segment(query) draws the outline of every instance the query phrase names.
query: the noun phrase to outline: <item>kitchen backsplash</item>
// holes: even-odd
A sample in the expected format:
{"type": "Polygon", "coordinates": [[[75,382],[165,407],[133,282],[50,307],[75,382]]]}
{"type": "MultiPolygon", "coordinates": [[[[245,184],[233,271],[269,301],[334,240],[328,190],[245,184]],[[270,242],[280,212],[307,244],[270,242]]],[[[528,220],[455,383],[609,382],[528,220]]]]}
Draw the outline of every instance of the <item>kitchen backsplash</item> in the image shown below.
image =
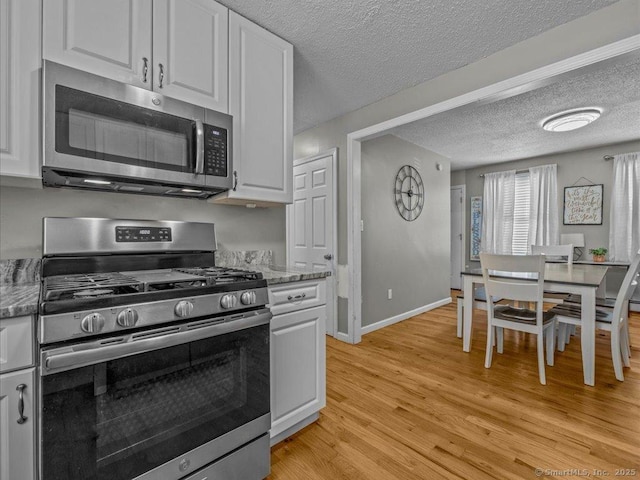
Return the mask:
{"type": "Polygon", "coordinates": [[[41,258],[26,258],[24,259],[16,259],[0,260],[0,285],[12,285],[39,282],[40,280],[40,272],[41,258]]]}
{"type": "Polygon", "coordinates": [[[252,265],[268,265],[273,263],[273,254],[272,250],[261,250],[239,251],[233,251],[219,250],[215,252],[215,262],[217,266],[234,267],[252,265]]]}

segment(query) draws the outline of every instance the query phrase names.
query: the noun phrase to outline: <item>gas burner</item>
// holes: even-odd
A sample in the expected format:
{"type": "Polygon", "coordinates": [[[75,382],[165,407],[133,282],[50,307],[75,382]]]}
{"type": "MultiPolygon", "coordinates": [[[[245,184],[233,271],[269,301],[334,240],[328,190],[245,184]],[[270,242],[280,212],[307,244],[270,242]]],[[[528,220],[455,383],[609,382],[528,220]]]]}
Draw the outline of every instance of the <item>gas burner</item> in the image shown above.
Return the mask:
{"type": "Polygon", "coordinates": [[[181,268],[176,270],[183,273],[205,277],[209,285],[219,285],[230,284],[238,282],[256,280],[261,280],[263,277],[262,273],[222,267],[217,267],[212,267],[181,268]]]}
{"type": "Polygon", "coordinates": [[[138,292],[142,290],[142,286],[139,281],[131,277],[115,272],[106,272],[108,273],[90,274],[62,275],[49,277],[44,280],[44,299],[50,301],[74,299],[85,299],[118,294],[138,292]]]}
{"type": "Polygon", "coordinates": [[[74,298],[95,298],[113,294],[115,290],[111,289],[86,289],[88,290],[83,290],[72,293],[74,298]]]}

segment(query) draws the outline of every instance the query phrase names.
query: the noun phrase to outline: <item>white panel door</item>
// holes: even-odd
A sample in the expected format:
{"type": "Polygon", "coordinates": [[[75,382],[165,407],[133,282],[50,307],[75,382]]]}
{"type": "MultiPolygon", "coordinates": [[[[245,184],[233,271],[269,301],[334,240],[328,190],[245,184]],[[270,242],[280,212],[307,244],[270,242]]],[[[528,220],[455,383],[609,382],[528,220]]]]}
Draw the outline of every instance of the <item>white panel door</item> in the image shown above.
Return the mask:
{"type": "Polygon", "coordinates": [[[228,9],[212,0],[155,0],[153,6],[153,46],[154,90],[181,100],[226,113],[228,109],[228,9]]]}
{"type": "Polygon", "coordinates": [[[26,370],[21,370],[0,375],[0,479],[4,480],[23,479],[28,480],[35,479],[35,426],[37,420],[35,414],[34,368],[26,370]],[[22,423],[18,423],[20,417],[20,392],[18,386],[22,387],[23,412],[22,423]]]}
{"type": "Polygon", "coordinates": [[[45,0],[43,4],[44,20],[43,25],[44,31],[43,56],[47,59],[108,78],[150,89],[152,68],[151,62],[152,0],[45,0]],[[145,62],[147,67],[145,76],[145,62]]]}
{"type": "Polygon", "coordinates": [[[228,193],[228,197],[268,202],[291,203],[292,133],[293,98],[293,46],[237,14],[229,12],[229,112],[233,117],[233,147],[234,169],[237,180],[233,190],[228,193]]]}
{"type": "Polygon", "coordinates": [[[464,263],[464,250],[465,206],[464,202],[465,192],[464,186],[453,186],[451,189],[451,250],[450,276],[450,285],[452,289],[462,289],[462,284],[461,273],[464,263]]]}
{"type": "Polygon", "coordinates": [[[293,204],[287,206],[288,250],[288,264],[314,270],[332,271],[332,276],[327,277],[327,334],[335,335],[335,295],[336,233],[336,207],[334,169],[335,152],[295,161],[293,169],[293,204]]]}
{"type": "Polygon", "coordinates": [[[0,0],[0,175],[6,175],[36,178],[40,177],[41,144],[39,140],[41,127],[40,108],[41,86],[41,28],[40,0],[0,0]]]}

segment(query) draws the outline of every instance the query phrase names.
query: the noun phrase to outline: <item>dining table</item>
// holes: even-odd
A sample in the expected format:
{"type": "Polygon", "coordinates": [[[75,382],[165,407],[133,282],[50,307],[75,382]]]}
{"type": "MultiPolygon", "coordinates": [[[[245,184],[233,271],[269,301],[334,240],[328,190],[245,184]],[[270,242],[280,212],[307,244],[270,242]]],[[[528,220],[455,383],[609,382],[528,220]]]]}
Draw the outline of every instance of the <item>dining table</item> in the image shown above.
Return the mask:
{"type": "MultiPolygon", "coordinates": [[[[570,294],[576,294],[581,296],[581,343],[584,383],[591,386],[595,386],[595,341],[596,319],[596,303],[597,291],[602,289],[604,279],[608,269],[607,265],[555,263],[545,263],[544,286],[545,291],[570,294]]],[[[475,289],[484,283],[481,268],[470,268],[461,272],[463,277],[463,350],[469,353],[471,346],[473,307],[473,302],[475,289]]],[[[514,274],[507,274],[519,279],[528,278],[527,274],[514,274]]]]}

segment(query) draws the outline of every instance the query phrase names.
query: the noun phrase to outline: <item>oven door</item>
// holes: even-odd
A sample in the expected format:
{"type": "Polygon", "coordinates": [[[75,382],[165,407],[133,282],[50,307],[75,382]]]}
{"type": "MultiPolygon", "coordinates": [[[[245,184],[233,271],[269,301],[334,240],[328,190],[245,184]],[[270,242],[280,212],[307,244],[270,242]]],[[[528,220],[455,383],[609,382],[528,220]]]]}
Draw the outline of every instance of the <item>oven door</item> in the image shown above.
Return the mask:
{"type": "Polygon", "coordinates": [[[44,349],[41,353],[41,438],[40,464],[42,480],[126,480],[137,478],[177,479],[187,475],[266,433],[270,427],[269,382],[269,311],[265,309],[222,319],[200,320],[177,326],[136,333],[125,337],[110,338],[77,345],[44,349]]]}

